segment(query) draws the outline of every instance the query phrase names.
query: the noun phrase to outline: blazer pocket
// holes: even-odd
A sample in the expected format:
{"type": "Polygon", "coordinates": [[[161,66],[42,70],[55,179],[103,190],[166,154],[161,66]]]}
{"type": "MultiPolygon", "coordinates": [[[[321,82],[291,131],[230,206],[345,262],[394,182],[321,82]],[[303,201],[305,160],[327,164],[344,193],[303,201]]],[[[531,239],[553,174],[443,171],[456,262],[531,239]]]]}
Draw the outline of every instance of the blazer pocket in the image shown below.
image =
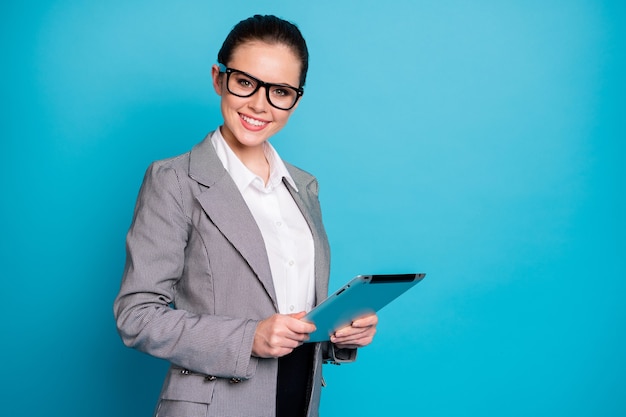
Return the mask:
{"type": "Polygon", "coordinates": [[[181,401],[185,401],[204,404],[210,404],[212,399],[214,387],[217,379],[214,377],[192,372],[185,369],[173,367],[169,371],[161,395],[161,399],[166,400],[181,401]]]}
{"type": "Polygon", "coordinates": [[[166,400],[162,399],[159,402],[155,417],[206,417],[208,414],[208,404],[204,404],[191,402],[166,400]]]}

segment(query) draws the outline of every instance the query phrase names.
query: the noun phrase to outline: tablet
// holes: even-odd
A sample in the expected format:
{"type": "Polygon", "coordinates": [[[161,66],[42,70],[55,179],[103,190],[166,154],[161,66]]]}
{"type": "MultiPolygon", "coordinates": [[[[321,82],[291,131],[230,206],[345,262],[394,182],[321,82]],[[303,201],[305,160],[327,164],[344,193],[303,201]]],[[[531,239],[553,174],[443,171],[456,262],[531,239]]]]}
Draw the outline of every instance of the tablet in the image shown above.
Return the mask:
{"type": "Polygon", "coordinates": [[[339,328],[349,324],[354,320],[366,314],[377,312],[393,300],[422,280],[426,274],[420,273],[410,274],[376,275],[358,275],[334,293],[308,313],[303,319],[314,323],[317,328],[315,332],[311,333],[308,342],[318,342],[330,340],[330,335],[339,328]]]}

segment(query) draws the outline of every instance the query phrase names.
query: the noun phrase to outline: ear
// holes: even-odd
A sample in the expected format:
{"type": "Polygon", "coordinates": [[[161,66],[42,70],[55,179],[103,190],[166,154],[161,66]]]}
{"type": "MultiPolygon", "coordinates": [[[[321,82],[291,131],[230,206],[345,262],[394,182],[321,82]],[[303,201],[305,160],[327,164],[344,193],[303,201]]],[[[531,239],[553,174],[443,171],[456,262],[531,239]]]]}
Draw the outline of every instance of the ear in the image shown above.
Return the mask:
{"type": "Polygon", "coordinates": [[[213,84],[214,89],[218,95],[222,95],[221,74],[219,70],[219,66],[215,63],[212,67],[211,72],[213,84]]]}

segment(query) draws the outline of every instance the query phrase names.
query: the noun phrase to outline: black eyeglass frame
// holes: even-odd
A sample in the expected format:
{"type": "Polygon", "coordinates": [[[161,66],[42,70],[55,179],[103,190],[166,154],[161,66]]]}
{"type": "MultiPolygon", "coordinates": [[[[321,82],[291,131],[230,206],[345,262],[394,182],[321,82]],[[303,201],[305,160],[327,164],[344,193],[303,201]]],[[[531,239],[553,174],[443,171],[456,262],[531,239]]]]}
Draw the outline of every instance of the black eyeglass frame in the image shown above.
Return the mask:
{"type": "Polygon", "coordinates": [[[223,64],[219,64],[220,68],[220,73],[224,74],[225,73],[227,77],[226,84],[228,92],[235,96],[245,98],[253,96],[261,87],[265,87],[266,96],[268,103],[272,106],[278,109],[287,111],[292,109],[297,103],[305,91],[301,88],[297,88],[287,84],[267,83],[243,71],[224,66],[223,64]],[[250,78],[256,82],[256,88],[249,94],[243,95],[232,92],[229,87],[229,81],[232,73],[240,73],[250,78]],[[296,98],[291,106],[287,108],[278,107],[270,100],[270,88],[272,87],[288,88],[295,91],[297,95],[296,98]]]}

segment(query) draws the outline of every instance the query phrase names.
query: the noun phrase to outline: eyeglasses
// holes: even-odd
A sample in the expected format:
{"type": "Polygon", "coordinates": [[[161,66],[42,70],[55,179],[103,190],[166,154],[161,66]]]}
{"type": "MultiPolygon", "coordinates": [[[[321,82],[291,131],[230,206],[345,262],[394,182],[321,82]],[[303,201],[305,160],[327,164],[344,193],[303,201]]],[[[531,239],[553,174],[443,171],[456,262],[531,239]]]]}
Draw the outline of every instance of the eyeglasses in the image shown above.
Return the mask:
{"type": "Polygon", "coordinates": [[[253,95],[263,86],[266,92],[266,97],[270,105],[281,110],[288,110],[292,109],[303,94],[303,89],[284,84],[266,83],[242,71],[226,67],[220,63],[220,72],[226,74],[227,80],[226,84],[228,92],[239,97],[249,97],[253,95]]]}

